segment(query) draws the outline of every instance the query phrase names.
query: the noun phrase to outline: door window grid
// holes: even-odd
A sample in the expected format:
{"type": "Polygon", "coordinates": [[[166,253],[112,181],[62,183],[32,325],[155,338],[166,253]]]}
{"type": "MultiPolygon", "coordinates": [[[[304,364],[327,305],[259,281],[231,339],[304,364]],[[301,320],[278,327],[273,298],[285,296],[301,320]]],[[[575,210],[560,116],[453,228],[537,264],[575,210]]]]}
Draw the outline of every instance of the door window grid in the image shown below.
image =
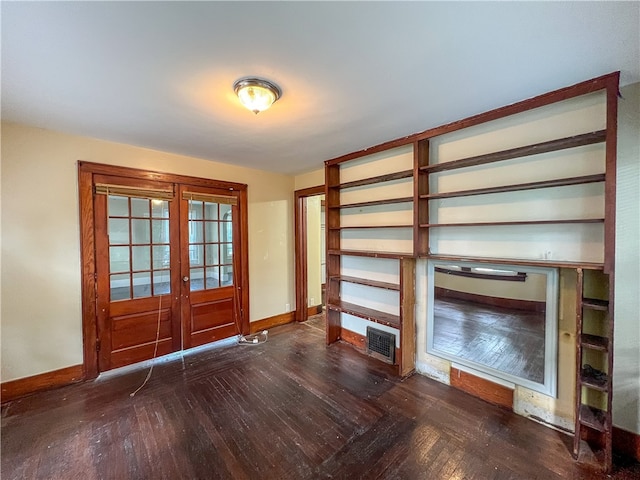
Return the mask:
{"type": "Polygon", "coordinates": [[[233,285],[233,235],[231,211],[231,205],[202,201],[189,200],[189,239],[190,291],[213,289],[233,285]]]}
{"type": "Polygon", "coordinates": [[[156,200],[108,195],[108,221],[110,296],[112,301],[141,298],[170,293],[170,254],[169,231],[169,206],[167,200],[156,200]]]}

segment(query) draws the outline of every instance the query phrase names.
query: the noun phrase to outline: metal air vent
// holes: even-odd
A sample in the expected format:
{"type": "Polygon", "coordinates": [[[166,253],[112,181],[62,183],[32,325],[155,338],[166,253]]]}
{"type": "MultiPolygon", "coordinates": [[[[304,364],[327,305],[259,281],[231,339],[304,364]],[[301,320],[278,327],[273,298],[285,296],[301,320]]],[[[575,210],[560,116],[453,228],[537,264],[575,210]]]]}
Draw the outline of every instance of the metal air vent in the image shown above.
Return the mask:
{"type": "Polygon", "coordinates": [[[376,357],[388,363],[393,364],[395,363],[395,335],[387,332],[370,327],[367,327],[367,338],[366,343],[367,353],[371,354],[376,357]]]}

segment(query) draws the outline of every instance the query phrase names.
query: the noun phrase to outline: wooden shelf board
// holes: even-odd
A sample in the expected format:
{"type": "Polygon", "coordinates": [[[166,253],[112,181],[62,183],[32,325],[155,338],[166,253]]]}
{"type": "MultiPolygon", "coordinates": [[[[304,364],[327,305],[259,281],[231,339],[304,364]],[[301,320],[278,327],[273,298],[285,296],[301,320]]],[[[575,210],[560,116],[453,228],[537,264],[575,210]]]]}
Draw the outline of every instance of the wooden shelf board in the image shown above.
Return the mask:
{"type": "Polygon", "coordinates": [[[431,165],[421,166],[420,170],[432,173],[462,168],[480,165],[517,158],[555,151],[587,145],[604,142],[606,138],[606,130],[598,131],[544,142],[497,152],[431,165]]]}
{"type": "Polygon", "coordinates": [[[603,311],[607,311],[609,307],[609,302],[606,300],[597,299],[589,298],[583,298],[582,302],[582,306],[589,309],[603,311]]]}
{"type": "Polygon", "coordinates": [[[506,264],[520,266],[536,266],[558,268],[581,268],[591,270],[603,270],[603,263],[573,261],[524,259],[506,258],[472,257],[467,257],[450,255],[430,254],[421,256],[428,259],[458,262],[469,262],[495,264],[506,264]]]}
{"type": "Polygon", "coordinates": [[[381,205],[394,204],[413,202],[413,197],[402,197],[400,198],[396,198],[376,200],[371,201],[346,204],[330,206],[329,209],[340,209],[364,207],[381,205]]]}
{"type": "Polygon", "coordinates": [[[608,376],[598,377],[585,373],[583,369],[580,375],[580,384],[589,388],[603,392],[607,392],[609,389],[609,380],[608,376]]]}
{"type": "Polygon", "coordinates": [[[491,226],[505,226],[528,225],[539,225],[562,224],[576,224],[599,223],[604,223],[604,218],[595,218],[593,219],[575,219],[553,220],[512,221],[496,222],[479,222],[457,223],[442,223],[420,224],[421,228],[464,227],[491,226]]]}
{"type": "Polygon", "coordinates": [[[406,170],[404,171],[396,172],[358,180],[347,182],[342,183],[333,187],[332,185],[330,188],[344,189],[381,183],[402,179],[408,178],[413,176],[413,170],[406,170]]]}
{"type": "Polygon", "coordinates": [[[400,285],[395,283],[386,282],[378,281],[356,277],[348,276],[332,276],[329,280],[334,280],[369,286],[383,289],[399,291],[400,289],[400,285]]]}
{"type": "Polygon", "coordinates": [[[423,199],[433,200],[436,199],[461,197],[496,193],[511,192],[556,187],[586,184],[600,182],[604,182],[605,178],[605,174],[599,174],[542,181],[493,187],[475,189],[460,191],[428,194],[419,196],[423,199]]]}
{"type": "Polygon", "coordinates": [[[394,259],[411,258],[413,253],[391,252],[365,251],[353,250],[341,250],[331,249],[326,252],[330,255],[353,256],[365,257],[394,259]]]}
{"type": "Polygon", "coordinates": [[[348,226],[330,227],[329,230],[363,229],[378,229],[401,228],[413,228],[412,224],[407,225],[370,225],[352,226],[348,226]]]}
{"type": "Polygon", "coordinates": [[[588,405],[584,404],[580,405],[579,418],[579,423],[600,432],[607,432],[607,412],[588,405]]]}
{"type": "Polygon", "coordinates": [[[602,351],[608,351],[609,342],[608,338],[595,335],[588,334],[582,333],[580,336],[580,342],[583,347],[587,347],[591,349],[602,351]]]}
{"type": "Polygon", "coordinates": [[[342,312],[380,324],[396,328],[400,328],[400,316],[395,315],[373,309],[350,303],[338,301],[332,304],[328,304],[327,307],[332,310],[342,312]]]}

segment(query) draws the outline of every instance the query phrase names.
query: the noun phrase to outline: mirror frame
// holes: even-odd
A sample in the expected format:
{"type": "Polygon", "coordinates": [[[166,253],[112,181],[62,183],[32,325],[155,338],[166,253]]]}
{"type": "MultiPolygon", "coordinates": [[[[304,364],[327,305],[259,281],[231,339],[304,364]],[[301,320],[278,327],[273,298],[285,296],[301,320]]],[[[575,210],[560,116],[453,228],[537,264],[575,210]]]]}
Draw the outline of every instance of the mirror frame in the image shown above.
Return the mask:
{"type": "Polygon", "coordinates": [[[505,263],[494,262],[490,263],[479,263],[458,261],[428,260],[427,265],[427,308],[426,349],[428,354],[448,360],[454,363],[482,373],[485,377],[497,379],[499,383],[509,382],[552,397],[557,397],[558,337],[559,275],[557,268],[526,266],[516,266],[505,263]],[[455,265],[463,267],[475,267],[505,269],[512,269],[520,272],[542,274],[546,276],[546,307],[545,330],[544,381],[540,383],[495,369],[482,364],[434,349],[433,343],[434,319],[435,267],[444,267],[455,265]]]}

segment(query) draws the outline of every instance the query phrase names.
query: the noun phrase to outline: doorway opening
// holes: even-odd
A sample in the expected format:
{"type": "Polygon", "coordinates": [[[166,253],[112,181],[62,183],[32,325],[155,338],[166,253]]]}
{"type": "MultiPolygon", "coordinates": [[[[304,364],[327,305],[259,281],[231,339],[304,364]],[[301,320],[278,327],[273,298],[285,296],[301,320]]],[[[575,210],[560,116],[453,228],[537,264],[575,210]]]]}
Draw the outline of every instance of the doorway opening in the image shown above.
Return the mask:
{"type": "Polygon", "coordinates": [[[249,332],[248,261],[246,195],[246,185],[234,183],[83,162],[79,162],[79,182],[82,270],[84,364],[86,378],[92,378],[104,371],[249,332]]]}
{"type": "Polygon", "coordinates": [[[325,226],[324,198],[325,190],[324,185],[294,191],[295,242],[296,306],[295,317],[297,322],[304,322],[312,315],[323,313],[324,297],[324,287],[326,283],[325,252],[325,226]]]}

